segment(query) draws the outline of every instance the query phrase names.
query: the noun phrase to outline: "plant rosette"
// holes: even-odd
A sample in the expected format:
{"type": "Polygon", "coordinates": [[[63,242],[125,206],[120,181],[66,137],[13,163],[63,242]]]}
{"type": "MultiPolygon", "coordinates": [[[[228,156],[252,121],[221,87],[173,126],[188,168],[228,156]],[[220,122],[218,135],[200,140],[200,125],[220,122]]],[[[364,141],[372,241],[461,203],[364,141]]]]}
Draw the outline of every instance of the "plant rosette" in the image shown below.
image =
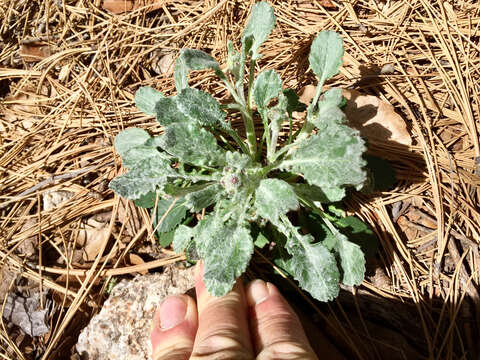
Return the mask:
{"type": "Polygon", "coordinates": [[[272,240],[275,244],[276,263],[297,280],[300,286],[318,300],[329,301],[338,296],[340,283],[351,286],[360,285],[364,278],[365,268],[364,242],[348,235],[360,231],[370,231],[366,238],[372,238],[373,233],[359,220],[347,221],[337,204],[345,197],[347,188],[363,189],[367,179],[366,162],[363,156],[366,146],[358,131],[348,127],[341,107],[344,100],[339,87],[322,92],[324,82],[338,73],[344,51],[341,37],[333,31],[323,31],[313,40],[309,57],[310,66],[318,79],[317,92],[308,107],[300,102],[295,91],[283,87],[281,77],[273,70],[262,71],[255,78],[255,66],[260,57],[260,47],[276,25],[273,10],[265,1],[254,4],[250,18],[242,34],[240,51],[235,50],[233,43],[228,41],[227,69],[223,71],[213,57],[199,50],[183,49],[176,62],[174,77],[177,95],[168,97],[149,87],[140,87],[135,96],[136,106],[144,113],[155,116],[164,129],[163,135],[152,137],[145,129],[128,128],[115,136],[115,146],[128,172],[113,179],[109,185],[116,193],[142,207],[151,208],[160,242],[165,246],[172,242],[175,252],[196,253],[204,262],[206,287],[212,295],[221,296],[231,290],[235,281],[246,269],[256,246],[261,247],[272,240]],[[222,105],[208,93],[188,86],[189,70],[212,69],[233,98],[233,102],[222,105]],[[242,115],[247,138],[243,140],[232,126],[226,111],[237,111],[242,115]],[[306,117],[301,126],[294,129],[292,115],[293,111],[304,111],[306,106],[306,117]],[[255,118],[263,123],[263,136],[257,139],[254,129],[255,118]],[[309,227],[310,233],[301,233],[299,223],[304,220],[309,227]],[[205,214],[199,221],[195,215],[200,212],[205,214]],[[281,131],[287,127],[288,135],[281,131]]]}

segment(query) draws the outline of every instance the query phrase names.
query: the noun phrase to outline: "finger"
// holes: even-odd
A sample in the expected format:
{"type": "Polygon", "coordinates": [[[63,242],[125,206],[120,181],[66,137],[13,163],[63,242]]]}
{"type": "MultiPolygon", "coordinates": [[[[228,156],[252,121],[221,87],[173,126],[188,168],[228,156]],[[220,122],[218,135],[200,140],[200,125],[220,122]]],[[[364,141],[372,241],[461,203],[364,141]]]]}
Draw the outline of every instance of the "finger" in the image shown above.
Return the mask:
{"type": "Polygon", "coordinates": [[[231,292],[221,297],[217,297],[211,296],[207,291],[203,279],[203,264],[198,264],[196,274],[196,288],[198,307],[199,325],[191,359],[203,359],[211,357],[217,359],[253,359],[253,352],[248,328],[247,315],[247,309],[244,290],[242,283],[238,281],[231,292]]]}
{"type": "Polygon", "coordinates": [[[174,295],[166,298],[162,303],[154,316],[151,334],[151,340],[154,360],[164,359],[179,360],[186,360],[190,358],[198,325],[197,307],[195,301],[190,297],[186,295],[174,295]]]}
{"type": "Polygon", "coordinates": [[[310,346],[299,319],[295,313],[274,285],[260,280],[256,280],[248,285],[246,292],[247,303],[249,307],[250,330],[255,351],[258,360],[277,359],[317,359],[310,346]]]}

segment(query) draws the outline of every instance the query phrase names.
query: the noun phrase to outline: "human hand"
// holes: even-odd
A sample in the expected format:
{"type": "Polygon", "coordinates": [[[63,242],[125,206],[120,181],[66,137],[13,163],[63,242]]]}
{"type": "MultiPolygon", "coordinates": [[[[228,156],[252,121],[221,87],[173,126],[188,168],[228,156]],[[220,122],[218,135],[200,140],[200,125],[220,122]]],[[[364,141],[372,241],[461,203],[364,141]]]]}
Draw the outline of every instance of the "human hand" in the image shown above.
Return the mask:
{"type": "Polygon", "coordinates": [[[170,296],[164,300],[154,317],[151,338],[154,360],[166,359],[171,360],[247,359],[270,360],[312,360],[317,358],[310,346],[298,317],[274,285],[260,280],[254,280],[244,289],[243,284],[238,280],[232,291],[225,296],[217,298],[208,294],[203,281],[203,265],[196,265],[195,285],[198,305],[191,297],[184,295],[170,296]]]}

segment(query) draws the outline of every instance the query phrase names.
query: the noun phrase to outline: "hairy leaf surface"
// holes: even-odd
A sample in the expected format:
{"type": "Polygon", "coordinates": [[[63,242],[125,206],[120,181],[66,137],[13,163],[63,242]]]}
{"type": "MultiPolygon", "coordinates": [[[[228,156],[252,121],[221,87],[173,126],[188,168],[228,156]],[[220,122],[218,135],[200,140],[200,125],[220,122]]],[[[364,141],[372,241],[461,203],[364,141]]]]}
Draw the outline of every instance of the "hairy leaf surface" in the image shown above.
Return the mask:
{"type": "Polygon", "coordinates": [[[170,166],[170,162],[159,156],[159,157],[150,158],[140,162],[137,166],[125,174],[115,178],[110,182],[109,187],[121,196],[128,199],[135,200],[150,192],[154,192],[158,187],[162,187],[167,181],[167,176],[175,174],[170,166]]]}
{"type": "Polygon", "coordinates": [[[277,179],[267,179],[261,180],[255,194],[255,207],[257,211],[257,214],[275,224],[278,223],[279,216],[286,214],[288,211],[297,209],[299,205],[297,197],[292,187],[287,182],[277,179]]]}
{"type": "Polygon", "coordinates": [[[242,35],[242,43],[245,48],[244,50],[252,52],[252,58],[255,59],[259,58],[258,50],[261,45],[268,37],[275,25],[275,18],[273,10],[266,2],[258,2],[253,6],[251,15],[242,35]],[[251,39],[251,46],[246,46],[247,39],[251,39]]]}
{"type": "Polygon", "coordinates": [[[329,301],[338,296],[339,288],[339,272],[334,255],[324,246],[320,243],[312,244],[313,238],[311,235],[300,235],[295,227],[291,224],[286,216],[283,216],[281,221],[280,228],[288,237],[286,248],[288,252],[292,257],[289,261],[289,268],[293,273],[294,277],[299,283],[301,287],[309,292],[312,296],[321,301],[329,301]]]}
{"type": "Polygon", "coordinates": [[[201,126],[210,127],[221,129],[230,129],[229,124],[225,122],[226,113],[220,109],[220,104],[211,95],[198,89],[186,88],[177,96],[177,105],[179,110],[187,117],[193,121],[199,123],[201,126]]]}
{"type": "Polygon", "coordinates": [[[153,157],[159,157],[166,158],[166,155],[159,152],[156,147],[149,146],[145,145],[141,145],[130,149],[126,151],[122,157],[122,163],[126,168],[130,169],[138,165],[139,162],[153,157]]]}
{"type": "Polygon", "coordinates": [[[177,96],[170,97],[158,100],[155,107],[157,121],[163,126],[167,126],[174,123],[188,122],[189,118],[182,113],[179,109],[177,103],[177,98],[177,96]]]}
{"type": "Polygon", "coordinates": [[[319,186],[325,194],[328,200],[337,202],[339,194],[343,194],[340,188],[347,186],[361,187],[366,177],[365,171],[362,169],[365,164],[362,155],[365,149],[364,142],[360,137],[358,131],[352,129],[346,126],[337,124],[332,124],[316,134],[301,142],[296,150],[279,165],[279,168],[286,170],[303,174],[308,183],[319,186]]]}
{"type": "Polygon", "coordinates": [[[176,230],[174,234],[173,243],[173,247],[175,252],[180,253],[184,251],[190,242],[191,242],[194,235],[194,229],[185,225],[179,225],[176,230]]]}
{"type": "Polygon", "coordinates": [[[187,210],[184,199],[180,198],[167,199],[161,198],[158,201],[157,208],[153,223],[154,227],[160,233],[168,232],[174,229],[184,218],[186,214],[187,210]]]}
{"type": "Polygon", "coordinates": [[[253,252],[253,241],[246,223],[240,222],[236,219],[230,219],[226,224],[218,214],[213,214],[208,216],[197,225],[196,229],[197,233],[195,237],[195,241],[198,253],[204,261],[205,270],[204,277],[205,284],[209,293],[215,296],[222,296],[232,289],[236,279],[244,272],[249,262],[253,252]]]}
{"type": "Polygon", "coordinates": [[[278,96],[278,95],[282,90],[282,81],[279,75],[273,70],[267,70],[260,73],[257,77],[254,83],[253,92],[254,99],[258,109],[266,109],[269,101],[278,96]]]}
{"type": "Polygon", "coordinates": [[[197,212],[217,202],[221,196],[223,192],[223,188],[218,184],[212,184],[197,191],[188,193],[185,197],[186,205],[192,212],[197,212]]]}
{"type": "Polygon", "coordinates": [[[115,137],[114,141],[114,145],[116,150],[121,156],[123,160],[123,158],[127,152],[129,150],[135,147],[143,145],[150,139],[150,136],[146,130],[138,128],[129,128],[124,130],[117,135],[115,137]]]}
{"type": "Polygon", "coordinates": [[[343,273],[343,276],[341,282],[346,285],[353,286],[357,286],[361,284],[364,278],[365,272],[365,260],[364,255],[359,245],[349,241],[343,234],[338,233],[334,235],[338,238],[336,249],[340,257],[340,262],[343,273]]]}
{"type": "Polygon", "coordinates": [[[176,123],[168,126],[161,138],[160,145],[165,151],[182,161],[193,165],[202,166],[222,165],[225,160],[225,154],[218,146],[215,137],[209,132],[194,123],[176,123]]]}
{"type": "Polygon", "coordinates": [[[164,95],[160,92],[150,87],[144,86],[146,87],[141,87],[136,91],[135,96],[135,104],[137,108],[143,112],[148,115],[156,115],[156,104],[159,100],[164,98],[164,95]]]}
{"type": "Polygon", "coordinates": [[[174,74],[175,85],[178,93],[179,92],[188,87],[188,75],[189,71],[194,70],[201,70],[211,68],[209,69],[219,70],[219,65],[217,61],[212,57],[208,54],[202,51],[194,49],[182,49],[178,58],[175,65],[174,74]]]}
{"type": "Polygon", "coordinates": [[[314,40],[311,47],[309,58],[310,66],[315,74],[320,78],[320,83],[329,78],[337,74],[342,63],[342,59],[344,52],[342,39],[335,31],[322,31],[314,40]]]}
{"type": "Polygon", "coordinates": [[[299,198],[306,199],[315,203],[326,203],[330,202],[326,195],[320,187],[313,185],[306,184],[300,183],[292,184],[291,185],[299,198]]]}

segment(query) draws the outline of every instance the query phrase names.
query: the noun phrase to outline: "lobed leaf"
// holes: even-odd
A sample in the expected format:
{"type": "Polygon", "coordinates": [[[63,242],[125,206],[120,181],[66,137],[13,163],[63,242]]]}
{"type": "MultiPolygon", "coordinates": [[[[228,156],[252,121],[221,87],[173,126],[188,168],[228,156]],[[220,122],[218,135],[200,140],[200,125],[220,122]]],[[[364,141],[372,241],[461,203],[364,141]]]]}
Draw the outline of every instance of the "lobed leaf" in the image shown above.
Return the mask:
{"type": "Polygon", "coordinates": [[[253,61],[254,60],[260,57],[258,50],[261,45],[267,38],[275,26],[275,16],[272,8],[267,2],[258,2],[253,6],[251,15],[242,35],[242,42],[245,52],[251,52],[253,61]]]}
{"type": "Polygon", "coordinates": [[[223,189],[219,184],[212,184],[197,191],[188,193],[185,197],[185,205],[193,212],[197,212],[217,202],[222,195],[223,189]]]}
{"type": "Polygon", "coordinates": [[[362,169],[365,164],[362,154],[365,149],[365,145],[358,132],[344,125],[332,124],[307,139],[300,142],[297,149],[283,161],[282,161],[278,167],[285,170],[302,174],[309,184],[319,186],[326,196],[329,201],[339,201],[344,195],[344,190],[341,189],[347,186],[353,186],[360,188],[363,184],[366,178],[366,172],[362,169]]]}
{"type": "Polygon", "coordinates": [[[177,104],[177,96],[165,98],[157,101],[155,109],[156,113],[157,121],[163,126],[167,126],[171,124],[176,123],[188,122],[189,118],[180,111],[177,104]]]}
{"type": "Polygon", "coordinates": [[[289,271],[293,272],[294,277],[302,288],[308,291],[312,296],[321,301],[329,301],[338,296],[339,290],[339,272],[334,255],[321,243],[312,244],[313,238],[311,235],[300,235],[297,230],[289,221],[284,215],[278,227],[287,235],[286,249],[292,257],[289,261],[289,271]]]}
{"type": "Polygon", "coordinates": [[[309,59],[310,66],[315,74],[319,77],[321,84],[325,80],[337,74],[342,63],[342,58],[344,53],[343,42],[342,38],[334,31],[322,31],[313,41],[310,52],[309,59]]]}
{"type": "Polygon", "coordinates": [[[231,219],[225,223],[220,215],[215,213],[200,221],[195,229],[196,231],[195,241],[198,253],[203,260],[205,269],[204,276],[205,284],[209,293],[215,296],[222,296],[231,290],[236,280],[245,270],[253,253],[253,241],[246,223],[241,222],[237,219],[231,219]]]}
{"type": "Polygon", "coordinates": [[[337,233],[336,236],[338,240],[335,249],[338,253],[340,258],[340,263],[343,273],[341,282],[346,285],[351,286],[360,286],[365,276],[365,257],[359,245],[349,241],[345,235],[337,233]]]}
{"type": "Polygon", "coordinates": [[[150,136],[146,130],[138,128],[129,128],[124,130],[117,135],[116,135],[114,140],[114,144],[116,151],[120,154],[123,159],[127,151],[135,147],[143,145],[150,139],[150,136]]]}
{"type": "Polygon", "coordinates": [[[194,123],[175,123],[168,126],[158,143],[165,151],[183,162],[198,166],[203,166],[222,165],[225,161],[225,153],[218,146],[215,137],[209,132],[194,123]]]}
{"type": "Polygon", "coordinates": [[[178,93],[189,87],[188,86],[188,75],[189,71],[194,70],[200,70],[207,69],[220,70],[219,65],[217,61],[213,57],[206,53],[202,51],[194,49],[182,49],[178,58],[175,65],[174,74],[175,85],[178,93]]]}
{"type": "Polygon", "coordinates": [[[255,201],[254,205],[258,214],[264,218],[275,224],[278,223],[280,216],[286,214],[288,211],[297,209],[299,205],[297,197],[292,187],[285,181],[271,178],[261,180],[255,194],[255,201]]]}
{"type": "Polygon", "coordinates": [[[160,92],[150,87],[140,87],[135,94],[135,103],[137,108],[143,112],[148,115],[156,115],[156,104],[159,100],[164,98],[164,95],[160,92]]]}
{"type": "Polygon", "coordinates": [[[254,82],[253,89],[253,94],[255,102],[259,111],[266,109],[268,104],[273,98],[277,97],[282,90],[282,82],[280,76],[273,70],[267,70],[260,73],[257,77],[254,82]]]}
{"type": "Polygon", "coordinates": [[[177,96],[177,107],[183,114],[185,116],[191,120],[205,127],[211,127],[219,129],[230,129],[229,124],[225,122],[226,113],[220,109],[220,104],[211,95],[198,89],[186,88],[177,96]]]}
{"type": "Polygon", "coordinates": [[[150,192],[144,195],[143,195],[139,198],[134,200],[135,205],[142,208],[150,208],[154,207],[156,199],[156,193],[154,192],[150,192]]]}
{"type": "Polygon", "coordinates": [[[153,225],[158,233],[163,233],[168,232],[174,229],[184,219],[186,215],[187,209],[184,203],[184,199],[180,198],[167,199],[161,198],[158,201],[157,208],[155,216],[153,220],[153,225]]]}
{"type": "Polygon", "coordinates": [[[140,162],[137,166],[125,174],[114,178],[110,183],[108,187],[124,198],[134,200],[139,199],[142,195],[146,195],[150,192],[155,192],[157,188],[162,187],[167,181],[167,176],[175,174],[171,168],[169,161],[159,156],[160,157],[150,158],[140,162]]]}
{"type": "Polygon", "coordinates": [[[138,165],[138,163],[144,160],[155,157],[160,157],[165,158],[166,156],[158,151],[156,147],[149,146],[145,145],[141,145],[130,149],[122,155],[122,163],[128,170],[138,165]]]}
{"type": "Polygon", "coordinates": [[[191,242],[194,235],[194,229],[185,225],[181,224],[183,225],[179,225],[175,231],[173,241],[173,247],[175,252],[180,253],[184,251],[187,247],[190,242],[191,242]]]}
{"type": "Polygon", "coordinates": [[[348,240],[360,246],[361,249],[364,254],[366,259],[373,258],[377,252],[379,243],[377,237],[370,227],[358,218],[354,216],[349,216],[334,220],[334,224],[341,230],[341,232],[347,236],[348,240]]]}

